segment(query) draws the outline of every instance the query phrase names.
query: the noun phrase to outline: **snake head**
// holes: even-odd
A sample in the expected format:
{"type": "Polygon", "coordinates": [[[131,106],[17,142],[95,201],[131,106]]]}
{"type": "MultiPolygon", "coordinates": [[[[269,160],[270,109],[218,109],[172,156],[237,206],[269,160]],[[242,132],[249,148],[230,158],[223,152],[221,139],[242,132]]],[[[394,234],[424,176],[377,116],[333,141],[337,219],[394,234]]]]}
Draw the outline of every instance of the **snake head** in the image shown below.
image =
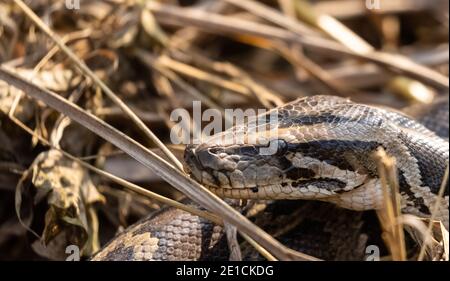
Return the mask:
{"type": "MultiPolygon", "coordinates": [[[[275,128],[275,134],[264,138],[265,142],[253,143],[246,141],[254,138],[254,124],[234,128],[215,135],[200,144],[187,146],[185,153],[186,170],[195,179],[221,197],[241,199],[302,199],[328,201],[349,209],[360,210],[379,208],[383,202],[381,185],[378,177],[377,166],[372,155],[380,146],[397,159],[400,189],[405,199],[405,204],[411,206],[426,206],[420,212],[429,213],[426,200],[436,193],[440,185],[438,178],[441,179],[448,159],[448,143],[436,138],[433,133],[413,120],[395,112],[351,102],[347,99],[325,96],[315,96],[296,100],[277,109],[278,122],[275,128]],[[229,136],[234,136],[242,132],[244,141],[227,143],[221,140],[229,136]],[[420,178],[424,167],[438,175],[420,178]],[[416,144],[429,143],[428,149],[420,149],[416,144]],[[419,190],[423,193],[418,197],[412,190],[419,190]],[[269,148],[274,148],[271,153],[264,153],[269,148]],[[421,141],[422,137],[426,137],[426,142],[421,141]]],[[[266,124],[257,124],[258,127],[267,128],[266,124]]]]}
{"type": "Polygon", "coordinates": [[[374,171],[360,167],[375,167],[366,156],[368,151],[372,151],[377,148],[377,143],[327,141],[315,141],[295,143],[282,138],[278,138],[269,141],[267,145],[251,145],[247,144],[233,145],[212,145],[205,143],[187,146],[184,157],[185,163],[185,170],[196,180],[220,196],[228,198],[245,199],[314,199],[326,201],[332,201],[343,194],[367,183],[372,179],[371,174],[374,171]],[[275,154],[267,155],[262,153],[269,145],[277,148],[275,154]]]}
{"type": "Polygon", "coordinates": [[[253,189],[259,186],[265,186],[270,184],[281,183],[283,176],[283,171],[288,163],[281,157],[288,151],[288,144],[283,140],[276,140],[267,145],[234,145],[224,146],[203,144],[199,145],[187,145],[184,158],[186,172],[192,175],[198,181],[208,187],[215,188],[226,188],[230,189],[237,188],[249,188],[253,189]],[[271,146],[276,147],[274,154],[268,155],[260,152],[267,150],[271,146]]]}
{"type": "Polygon", "coordinates": [[[185,152],[185,170],[195,179],[216,193],[225,197],[238,198],[282,199],[305,199],[313,197],[322,198],[331,196],[349,189],[352,185],[347,181],[348,171],[351,165],[338,172],[338,162],[347,163],[339,153],[343,152],[347,153],[358,152],[353,149],[355,145],[343,146],[348,151],[342,151],[342,143],[330,141],[315,141],[325,138],[333,133],[329,128],[334,125],[334,131],[339,131],[337,124],[345,124],[340,119],[332,114],[333,106],[350,104],[348,100],[334,97],[315,96],[317,97],[301,99],[261,115],[245,124],[239,125],[205,139],[202,143],[194,145],[187,145],[185,152]]]}

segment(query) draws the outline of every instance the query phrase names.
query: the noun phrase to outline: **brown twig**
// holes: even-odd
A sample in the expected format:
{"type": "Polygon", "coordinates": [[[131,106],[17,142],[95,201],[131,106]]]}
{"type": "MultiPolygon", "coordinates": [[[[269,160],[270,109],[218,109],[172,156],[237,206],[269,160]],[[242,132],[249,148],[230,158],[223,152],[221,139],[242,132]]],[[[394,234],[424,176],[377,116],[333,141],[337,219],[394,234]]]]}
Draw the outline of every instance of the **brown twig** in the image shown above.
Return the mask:
{"type": "Polygon", "coordinates": [[[429,220],[430,220],[428,224],[427,231],[425,237],[425,241],[420,250],[419,256],[418,257],[418,261],[422,261],[425,255],[426,245],[426,241],[431,234],[431,232],[433,224],[434,219],[443,199],[444,193],[448,183],[449,171],[449,166],[447,163],[447,165],[443,179],[435,202],[431,211],[431,216],[429,220]]]}
{"type": "Polygon", "coordinates": [[[170,6],[154,2],[150,2],[145,6],[153,12],[155,16],[160,22],[180,26],[192,25],[206,32],[224,34],[243,34],[256,36],[274,40],[280,40],[289,43],[297,43],[308,49],[341,55],[346,55],[378,64],[426,83],[438,88],[449,89],[449,84],[448,78],[433,70],[418,64],[402,56],[375,51],[370,53],[356,53],[333,41],[313,36],[299,35],[283,29],[241,19],[228,17],[212,13],[206,13],[200,10],[170,6]]]}
{"type": "Polygon", "coordinates": [[[22,0],[13,0],[31,20],[46,34],[52,39],[55,43],[75,64],[81,71],[103,90],[108,97],[121,108],[121,109],[152,141],[156,143],[159,148],[163,151],[170,160],[179,170],[183,170],[181,163],[159,139],[145,124],[102,80],[82,61],[78,57],[71,49],[66,46],[62,39],[49,28],[22,0]]]}
{"type": "Polygon", "coordinates": [[[395,159],[387,155],[385,151],[380,147],[376,152],[374,156],[377,163],[377,168],[379,175],[381,187],[383,191],[383,207],[376,212],[383,230],[382,236],[392,256],[392,260],[402,261],[406,261],[406,252],[403,225],[401,221],[401,207],[397,171],[395,159]]]}

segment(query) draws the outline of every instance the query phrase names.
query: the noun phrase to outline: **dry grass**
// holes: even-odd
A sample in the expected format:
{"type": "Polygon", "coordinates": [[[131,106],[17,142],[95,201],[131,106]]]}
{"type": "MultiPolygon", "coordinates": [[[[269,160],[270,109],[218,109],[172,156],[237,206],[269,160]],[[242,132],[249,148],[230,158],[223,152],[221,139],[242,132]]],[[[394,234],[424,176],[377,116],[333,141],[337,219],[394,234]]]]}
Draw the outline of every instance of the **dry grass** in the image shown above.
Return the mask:
{"type": "Polygon", "coordinates": [[[397,169],[394,158],[388,156],[383,149],[379,148],[375,155],[378,165],[378,171],[383,191],[384,207],[376,211],[383,230],[382,237],[389,249],[393,260],[400,261],[404,261],[408,258],[406,256],[405,239],[403,229],[403,224],[400,219],[401,215],[401,197],[399,191],[397,169]]]}
{"type": "MultiPolygon", "coordinates": [[[[0,190],[7,206],[21,175],[36,168],[32,162],[45,152],[55,150],[85,168],[84,176],[102,186],[101,190],[113,190],[118,186],[133,192],[129,203],[122,193],[106,192],[106,209],[88,200],[71,204],[70,208],[87,209],[77,218],[84,222],[58,223],[58,216],[50,212],[24,216],[24,222],[29,228],[48,229],[53,226],[59,231],[52,234],[42,232],[42,240],[57,240],[73,228],[79,227],[87,237],[72,237],[85,247],[84,255],[89,256],[93,251],[86,244],[94,245],[99,238],[110,236],[102,225],[108,225],[113,232],[153,210],[145,204],[139,210],[141,196],[151,199],[155,206],[168,205],[202,216],[218,224],[226,223],[230,240],[234,239],[235,229],[268,260],[288,259],[315,260],[315,258],[288,249],[214,195],[184,174],[179,156],[169,143],[169,130],[174,124],[168,117],[173,109],[182,107],[190,109],[192,100],[200,100],[206,108],[215,108],[222,112],[227,108],[271,108],[298,97],[320,93],[347,96],[359,101],[400,108],[411,103],[427,103],[442,92],[448,91],[448,27],[442,19],[449,18],[440,1],[381,1],[383,9],[376,12],[367,11],[355,2],[316,1],[312,3],[302,0],[258,1],[247,0],[199,1],[187,7],[167,4],[163,1],[80,1],[80,11],[67,10],[62,1],[32,1],[10,0],[0,3],[0,112],[0,138],[5,145],[5,153],[0,150],[2,184],[0,190]],[[114,156],[120,155],[111,143],[149,168],[142,185],[132,174],[113,175],[107,168],[114,156]],[[178,201],[185,195],[209,211],[199,210],[178,201]],[[78,122],[96,134],[90,134],[70,120],[78,122]],[[405,2],[404,6],[395,6],[396,2],[405,2]],[[18,160],[7,155],[18,155],[18,160]],[[117,219],[116,210],[123,218],[117,219]]],[[[418,255],[419,260],[425,257],[433,259],[432,248],[441,242],[448,245],[448,237],[431,220],[427,227],[416,218],[401,216],[395,162],[380,152],[377,157],[385,194],[385,208],[378,213],[384,232],[383,236],[393,260],[408,260],[402,225],[413,226],[422,238],[433,232],[434,239],[422,239],[424,246],[418,255]]],[[[0,259],[38,258],[34,253],[8,250],[8,240],[26,235],[17,222],[14,227],[0,225],[0,259]]],[[[16,206],[19,214],[24,211],[28,187],[36,184],[24,179],[22,203],[16,206]]],[[[61,259],[60,253],[42,250],[38,253],[52,259],[61,259]]],[[[2,221],[16,221],[13,213],[0,213],[2,221]]],[[[133,164],[134,171],[141,166],[133,164]]],[[[50,200],[43,205],[52,206],[50,200]]]]}
{"type": "MultiPolygon", "coordinates": [[[[431,218],[425,219],[412,215],[401,213],[401,196],[399,190],[397,170],[395,158],[388,156],[384,150],[380,148],[374,156],[378,164],[378,170],[383,190],[384,207],[378,210],[377,213],[383,232],[382,237],[390,252],[390,259],[397,261],[416,260],[423,261],[426,255],[427,260],[448,260],[448,232],[441,222],[435,220],[435,215],[438,211],[439,205],[442,200],[436,200],[435,205],[431,211],[431,218]],[[421,245],[419,253],[413,253],[411,257],[407,256],[405,237],[404,230],[410,232],[412,237],[421,245]]],[[[440,189],[438,194],[438,198],[443,198],[444,191],[447,185],[448,177],[448,166],[440,189]]]]}

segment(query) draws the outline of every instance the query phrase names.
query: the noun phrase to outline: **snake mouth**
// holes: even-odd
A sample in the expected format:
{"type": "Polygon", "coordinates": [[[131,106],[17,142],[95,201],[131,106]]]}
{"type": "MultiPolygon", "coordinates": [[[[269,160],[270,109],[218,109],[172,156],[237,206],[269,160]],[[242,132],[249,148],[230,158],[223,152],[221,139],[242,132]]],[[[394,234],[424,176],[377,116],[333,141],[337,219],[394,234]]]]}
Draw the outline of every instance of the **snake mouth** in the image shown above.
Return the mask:
{"type": "Polygon", "coordinates": [[[284,182],[252,187],[232,188],[234,187],[221,187],[206,185],[204,186],[217,195],[224,198],[239,199],[252,199],[269,200],[288,199],[295,200],[302,199],[327,201],[345,192],[346,183],[335,179],[323,178],[317,178],[319,179],[302,180],[291,182],[284,182]]]}
{"type": "MultiPolygon", "coordinates": [[[[327,198],[332,198],[344,191],[346,183],[339,180],[328,178],[316,178],[302,179],[300,178],[313,175],[308,173],[308,171],[296,170],[294,174],[286,173],[282,173],[292,176],[297,176],[301,179],[295,180],[287,179],[281,176],[278,176],[275,181],[271,173],[266,173],[259,171],[261,175],[266,175],[270,180],[258,184],[254,180],[249,184],[248,180],[244,177],[240,180],[238,185],[229,179],[236,173],[241,175],[243,171],[236,169],[231,169],[227,172],[223,170],[215,170],[203,164],[202,159],[202,151],[206,151],[204,147],[191,145],[186,147],[185,154],[185,171],[191,175],[196,180],[201,183],[212,192],[223,198],[238,199],[280,200],[285,199],[303,199],[322,200],[327,201],[327,198]]],[[[278,169],[277,176],[281,174],[278,169]]],[[[259,170],[255,169],[255,175],[259,170]]],[[[209,156],[211,152],[207,152],[209,156]]]]}

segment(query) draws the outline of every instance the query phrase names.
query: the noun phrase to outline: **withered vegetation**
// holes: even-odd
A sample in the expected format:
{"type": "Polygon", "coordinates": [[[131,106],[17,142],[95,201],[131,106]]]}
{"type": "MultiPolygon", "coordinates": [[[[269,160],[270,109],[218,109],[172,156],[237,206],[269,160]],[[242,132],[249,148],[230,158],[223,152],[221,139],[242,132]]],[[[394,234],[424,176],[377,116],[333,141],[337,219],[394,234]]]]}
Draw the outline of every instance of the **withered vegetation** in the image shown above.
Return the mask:
{"type": "MultiPolygon", "coordinates": [[[[0,76],[0,220],[0,260],[65,260],[65,245],[78,245],[84,258],[88,258],[120,230],[166,205],[177,207],[222,224],[224,219],[236,226],[238,232],[268,260],[289,259],[311,260],[315,258],[288,249],[191,180],[182,171],[183,146],[170,143],[170,129],[175,125],[168,117],[174,109],[185,108],[191,112],[193,100],[201,100],[204,109],[247,108],[272,108],[299,97],[320,94],[347,96],[357,101],[400,109],[408,105],[429,103],[439,96],[448,94],[448,1],[380,0],[379,7],[366,8],[363,1],[251,0],[177,0],[155,1],[133,0],[80,0],[79,5],[67,6],[79,1],[39,0],[1,0],[0,5],[0,62],[2,72],[0,76]],[[209,210],[202,211],[179,202],[187,196],[209,210]],[[56,95],[65,98],[67,102],[55,106],[56,95]],[[101,121],[112,125],[125,135],[105,127],[101,121]],[[86,119],[80,125],[77,117],[86,119]],[[76,104],[81,111],[69,106],[76,104]]],[[[395,161],[382,151],[376,153],[387,206],[378,213],[389,255],[381,258],[387,260],[448,259],[448,233],[440,222],[402,215],[399,211],[399,197],[395,161]],[[414,236],[423,246],[419,249],[407,250],[404,235],[414,236]]]]}

